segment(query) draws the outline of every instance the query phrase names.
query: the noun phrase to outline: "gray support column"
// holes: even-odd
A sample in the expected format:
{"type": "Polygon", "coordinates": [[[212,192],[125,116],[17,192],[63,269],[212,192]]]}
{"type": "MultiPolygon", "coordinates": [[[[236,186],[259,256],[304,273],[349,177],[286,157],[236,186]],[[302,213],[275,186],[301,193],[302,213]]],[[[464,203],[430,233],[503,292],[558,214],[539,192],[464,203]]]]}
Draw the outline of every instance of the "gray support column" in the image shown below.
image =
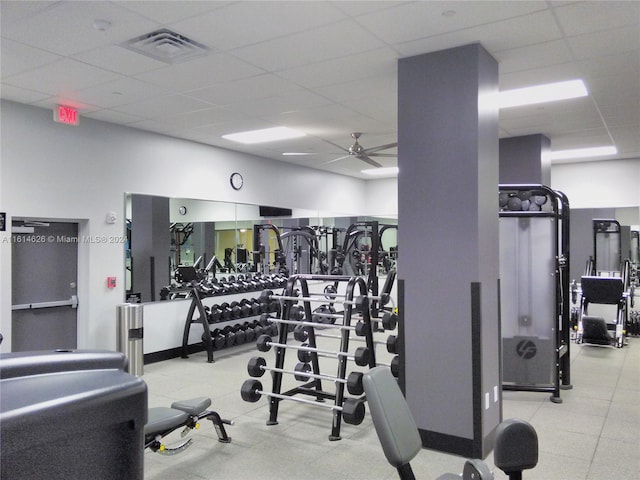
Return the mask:
{"type": "Polygon", "coordinates": [[[480,44],[466,46],[399,60],[398,88],[398,162],[399,252],[399,300],[404,348],[400,380],[419,429],[425,447],[470,457],[485,457],[492,448],[494,430],[501,420],[500,341],[498,301],[498,281],[499,269],[497,197],[498,175],[498,111],[494,99],[498,89],[498,64],[480,44]]]}
{"type": "Polygon", "coordinates": [[[159,299],[159,290],[170,283],[169,264],[170,247],[169,216],[169,198],[161,197],[133,194],[132,199],[132,221],[131,234],[132,264],[132,292],[141,292],[141,301],[146,302],[159,299]]]}
{"type": "Polygon", "coordinates": [[[531,135],[499,139],[499,184],[540,184],[549,186],[551,181],[550,142],[549,138],[541,134],[531,135]]]}

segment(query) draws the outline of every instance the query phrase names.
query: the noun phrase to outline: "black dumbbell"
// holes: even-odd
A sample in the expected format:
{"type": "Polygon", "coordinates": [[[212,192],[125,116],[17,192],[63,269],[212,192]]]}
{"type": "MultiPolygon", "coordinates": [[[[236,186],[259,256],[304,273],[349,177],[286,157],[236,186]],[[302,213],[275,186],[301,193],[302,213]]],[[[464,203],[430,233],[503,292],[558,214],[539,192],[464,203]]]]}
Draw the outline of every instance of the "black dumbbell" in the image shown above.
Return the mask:
{"type": "Polygon", "coordinates": [[[223,330],[222,329],[222,333],[225,337],[225,347],[230,347],[236,344],[236,335],[234,330],[232,326],[225,326],[223,330]]]}
{"type": "Polygon", "coordinates": [[[240,302],[234,301],[230,303],[231,314],[231,318],[236,319],[242,317],[242,310],[239,303],[240,302]]]}
{"type": "Polygon", "coordinates": [[[235,341],[236,345],[239,345],[245,343],[246,339],[246,335],[240,324],[236,324],[232,327],[235,334],[235,341]]]}
{"type": "Polygon", "coordinates": [[[215,323],[220,321],[222,312],[218,304],[215,304],[210,307],[209,317],[208,315],[209,323],[215,323]]]}
{"type": "Polygon", "coordinates": [[[227,321],[232,319],[232,311],[230,306],[229,303],[225,302],[220,305],[221,313],[221,318],[223,321],[227,321]]]}
{"type": "Polygon", "coordinates": [[[245,322],[240,328],[244,331],[245,335],[245,342],[250,342],[254,340],[255,338],[255,332],[253,324],[249,322],[245,322]]]}
{"type": "Polygon", "coordinates": [[[214,348],[217,350],[223,349],[225,346],[226,342],[226,338],[224,334],[219,329],[215,329],[212,333],[212,336],[214,344],[214,348]]]}

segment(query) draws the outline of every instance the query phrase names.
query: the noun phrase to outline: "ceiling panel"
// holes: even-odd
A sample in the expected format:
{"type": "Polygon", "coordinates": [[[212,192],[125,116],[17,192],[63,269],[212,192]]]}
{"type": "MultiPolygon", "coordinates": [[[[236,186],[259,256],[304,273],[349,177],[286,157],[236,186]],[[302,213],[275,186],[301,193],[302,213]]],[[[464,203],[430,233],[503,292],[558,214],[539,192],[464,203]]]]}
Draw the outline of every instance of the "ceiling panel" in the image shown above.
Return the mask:
{"type": "Polygon", "coordinates": [[[640,2],[634,1],[607,1],[605,2],[579,2],[568,5],[558,7],[554,12],[565,34],[572,36],[612,29],[625,26],[636,26],[640,15],[640,2]]]}
{"type": "Polygon", "coordinates": [[[362,177],[359,162],[326,163],[342,152],[327,141],[346,147],[352,143],[350,132],[361,131],[363,146],[394,142],[397,137],[397,62],[399,58],[479,42],[499,61],[501,90],[582,77],[590,90],[589,98],[555,104],[500,111],[500,137],[543,133],[551,139],[553,148],[572,148],[615,142],[623,157],[640,156],[640,2],[506,2],[342,1],[284,2],[168,1],[16,2],[0,1],[1,97],[49,109],[61,102],[80,108],[80,115],[306,166],[362,177]],[[174,66],[140,55],[119,46],[122,41],[167,26],[212,48],[208,55],[174,66]],[[244,146],[220,138],[226,133],[283,124],[306,131],[308,137],[261,146],[244,146]],[[282,158],[282,152],[296,149],[314,156],[282,158]],[[101,32],[92,26],[95,19],[109,20],[111,27],[101,32]]]}
{"type": "Polygon", "coordinates": [[[234,55],[262,68],[267,71],[277,71],[289,69],[303,65],[346,56],[380,48],[383,44],[372,35],[350,20],[340,22],[301,33],[264,42],[247,47],[234,50],[234,55]]]}
{"type": "Polygon", "coordinates": [[[180,32],[186,32],[196,40],[203,43],[216,50],[226,51],[240,47],[257,44],[296,33],[303,32],[344,19],[345,15],[331,4],[327,2],[310,2],[288,1],[275,2],[263,1],[241,1],[202,15],[168,25],[180,32]]]}

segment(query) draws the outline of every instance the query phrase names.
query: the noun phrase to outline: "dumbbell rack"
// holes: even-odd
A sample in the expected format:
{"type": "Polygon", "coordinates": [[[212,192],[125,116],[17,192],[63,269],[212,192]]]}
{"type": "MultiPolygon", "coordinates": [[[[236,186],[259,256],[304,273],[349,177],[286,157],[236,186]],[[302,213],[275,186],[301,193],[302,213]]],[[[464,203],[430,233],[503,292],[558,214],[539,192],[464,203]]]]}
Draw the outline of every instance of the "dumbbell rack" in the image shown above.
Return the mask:
{"type": "MultiPolygon", "coordinates": [[[[316,280],[338,282],[347,282],[344,306],[343,321],[343,326],[351,326],[352,314],[355,309],[352,303],[355,298],[355,289],[359,286],[359,293],[364,299],[361,309],[362,320],[364,324],[365,342],[370,353],[369,362],[370,368],[376,365],[366,281],[361,277],[338,276],[328,275],[295,275],[290,277],[283,296],[288,297],[297,296],[296,286],[299,285],[299,290],[304,307],[305,317],[308,321],[313,318],[313,313],[311,301],[303,299],[310,296],[307,280],[316,280]]],[[[272,374],[272,394],[286,396],[305,395],[315,397],[316,401],[321,402],[328,400],[333,401],[336,407],[343,407],[345,383],[335,382],[335,393],[323,391],[321,378],[315,378],[295,388],[282,392],[282,372],[276,370],[272,374]]],[[[334,408],[330,440],[339,440],[342,417],[342,411],[334,408]]],[[[278,408],[281,399],[271,395],[269,399],[269,410],[270,414],[267,425],[277,425],[278,408]]],[[[341,329],[339,353],[348,354],[350,329],[341,329]]],[[[337,379],[346,379],[347,363],[347,356],[338,354],[337,379]]],[[[286,348],[282,347],[275,347],[275,369],[284,369],[286,348]]],[[[281,319],[290,321],[292,309],[298,302],[290,300],[283,300],[281,319]]],[[[278,335],[278,344],[286,345],[288,338],[288,324],[279,324],[278,335]]],[[[321,375],[317,352],[310,351],[312,374],[321,375]]],[[[309,328],[308,346],[313,349],[317,348],[314,328],[309,328]]],[[[329,296],[328,303],[340,302],[329,296]]]]}
{"type": "MultiPolygon", "coordinates": [[[[199,291],[197,287],[191,287],[189,291],[189,295],[191,302],[186,318],[183,332],[182,347],[182,358],[188,358],[188,344],[191,326],[197,323],[202,325],[203,331],[202,339],[207,353],[207,360],[209,364],[214,362],[213,352],[215,344],[209,327],[210,323],[206,308],[203,304],[199,291]],[[197,311],[198,316],[194,317],[197,311]]],[[[225,319],[226,323],[238,322],[242,320],[248,320],[248,318],[259,318],[260,314],[247,317],[225,319]]]]}

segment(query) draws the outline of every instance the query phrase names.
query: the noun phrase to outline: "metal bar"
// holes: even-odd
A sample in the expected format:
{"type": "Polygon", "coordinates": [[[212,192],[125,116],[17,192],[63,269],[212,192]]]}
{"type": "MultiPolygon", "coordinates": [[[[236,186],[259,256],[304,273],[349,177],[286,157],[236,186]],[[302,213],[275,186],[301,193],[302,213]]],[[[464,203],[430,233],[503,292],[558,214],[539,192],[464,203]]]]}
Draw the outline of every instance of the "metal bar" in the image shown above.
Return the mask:
{"type": "Polygon", "coordinates": [[[69,300],[56,301],[42,302],[38,302],[25,304],[21,304],[13,305],[11,310],[24,310],[37,309],[59,307],[66,306],[70,306],[73,308],[77,308],[78,304],[77,296],[73,295],[69,300]]]}

